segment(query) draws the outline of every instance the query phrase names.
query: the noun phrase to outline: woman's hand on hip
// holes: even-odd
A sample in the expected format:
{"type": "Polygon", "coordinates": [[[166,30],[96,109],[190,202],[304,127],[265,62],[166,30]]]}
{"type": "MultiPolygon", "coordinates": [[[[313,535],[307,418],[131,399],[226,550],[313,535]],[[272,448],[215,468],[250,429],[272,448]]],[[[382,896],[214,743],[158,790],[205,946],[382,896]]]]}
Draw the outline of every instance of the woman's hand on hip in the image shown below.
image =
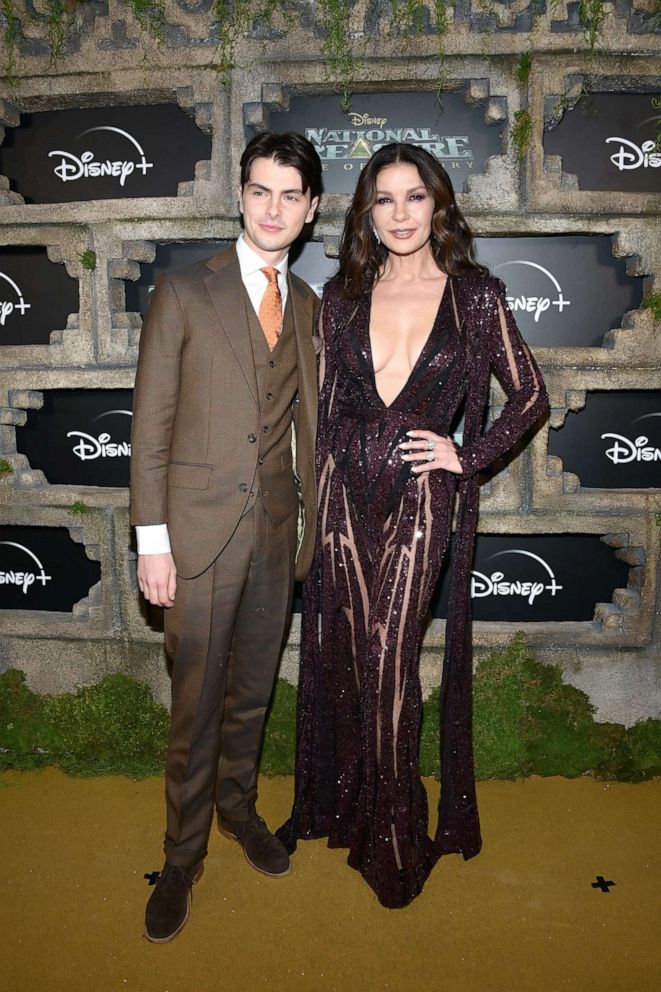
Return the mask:
{"type": "Polygon", "coordinates": [[[457,474],[462,474],[463,470],[453,442],[449,437],[444,437],[427,430],[412,430],[407,432],[408,441],[401,442],[399,446],[404,460],[416,463],[412,465],[412,471],[417,473],[440,469],[457,474]]]}

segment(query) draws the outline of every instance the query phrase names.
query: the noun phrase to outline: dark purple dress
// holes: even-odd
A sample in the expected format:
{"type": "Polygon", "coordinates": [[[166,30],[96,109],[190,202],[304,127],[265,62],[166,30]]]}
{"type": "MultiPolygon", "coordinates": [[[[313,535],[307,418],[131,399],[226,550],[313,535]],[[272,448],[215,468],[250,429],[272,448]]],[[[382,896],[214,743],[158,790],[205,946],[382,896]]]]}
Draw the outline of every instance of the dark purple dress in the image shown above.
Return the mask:
{"type": "Polygon", "coordinates": [[[296,791],[292,817],[277,833],[291,852],[298,839],[327,836],[329,847],[349,847],[349,864],[361,872],[385,907],[403,907],[419,893],[440,854],[460,851],[466,859],[478,853],[481,843],[473,774],[471,724],[470,572],[478,507],[477,472],[507,450],[546,408],[546,395],[539,371],[512,318],[500,280],[476,274],[448,280],[431,333],[402,391],[388,407],[377,393],[369,336],[371,294],[348,301],[333,282],[325,289],[321,321],[320,400],[317,457],[319,511],[315,560],[304,590],[297,732],[296,791]],[[419,773],[418,754],[422,701],[418,670],[421,629],[450,539],[453,505],[458,491],[459,505],[441,697],[441,798],[436,838],[429,838],[427,798],[419,773]],[[445,436],[465,399],[464,446],[458,452],[464,475],[438,471],[415,474],[396,447],[409,429],[429,429],[445,436]],[[487,433],[481,435],[492,367],[508,392],[508,404],[487,433]]]}

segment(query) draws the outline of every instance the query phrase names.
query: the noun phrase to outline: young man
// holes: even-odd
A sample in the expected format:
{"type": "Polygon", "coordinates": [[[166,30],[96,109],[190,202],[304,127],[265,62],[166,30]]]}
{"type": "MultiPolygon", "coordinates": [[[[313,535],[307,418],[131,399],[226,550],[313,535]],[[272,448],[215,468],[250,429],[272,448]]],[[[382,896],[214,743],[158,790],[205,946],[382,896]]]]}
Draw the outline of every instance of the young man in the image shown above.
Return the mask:
{"type": "Polygon", "coordinates": [[[291,604],[294,577],[303,579],[312,559],[316,510],[314,451],[317,393],[313,330],[319,303],[309,287],[286,269],[289,248],[313,218],[321,191],[321,165],[312,144],[298,134],[264,134],[252,139],[242,155],[239,195],[244,231],[234,247],[178,273],[159,277],[143,327],[135,388],[132,440],[131,520],[138,534],[138,585],[148,601],[165,607],[165,643],[173,663],[171,727],[166,766],[167,827],[165,837],[166,863],[146,908],[145,936],[153,942],[167,942],[181,930],[189,917],[192,885],[201,875],[215,805],[220,833],[239,841],[251,866],[270,876],[282,876],[290,870],[287,853],[255,811],[257,768],[265,718],[291,604]],[[297,551],[298,495],[294,471],[300,483],[306,525],[297,551]],[[292,465],[292,421],[296,432],[296,466],[292,465]]]}

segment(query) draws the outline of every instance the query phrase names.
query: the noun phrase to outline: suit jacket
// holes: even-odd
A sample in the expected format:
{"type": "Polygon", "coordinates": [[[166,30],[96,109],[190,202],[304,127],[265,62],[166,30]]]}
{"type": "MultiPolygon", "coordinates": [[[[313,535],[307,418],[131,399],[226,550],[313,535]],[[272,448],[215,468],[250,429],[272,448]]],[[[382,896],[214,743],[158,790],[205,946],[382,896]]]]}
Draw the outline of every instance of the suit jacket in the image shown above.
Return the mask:
{"type": "MultiPolygon", "coordinates": [[[[245,443],[248,433],[259,434],[260,424],[256,375],[237,253],[233,247],[187,269],[158,279],[143,326],[134,394],[131,470],[131,524],[136,525],[167,523],[177,572],[187,579],[202,573],[216,558],[230,538],[245,507],[257,464],[257,445],[245,443]]],[[[312,560],[316,522],[316,491],[314,457],[317,405],[316,363],[312,337],[320,302],[309,286],[291,272],[287,275],[296,338],[298,394],[292,411],[296,434],[296,473],[300,481],[305,524],[296,559],[296,578],[304,579],[312,560]]]]}

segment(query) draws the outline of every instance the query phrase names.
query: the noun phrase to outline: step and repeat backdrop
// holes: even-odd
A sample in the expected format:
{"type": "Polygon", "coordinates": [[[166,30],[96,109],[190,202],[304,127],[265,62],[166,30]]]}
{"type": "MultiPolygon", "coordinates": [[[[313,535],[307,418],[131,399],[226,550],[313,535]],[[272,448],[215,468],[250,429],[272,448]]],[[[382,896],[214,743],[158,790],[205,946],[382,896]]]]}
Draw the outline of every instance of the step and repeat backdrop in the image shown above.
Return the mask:
{"type": "MultiPolygon", "coordinates": [[[[154,236],[155,221],[143,257],[127,255],[134,272],[108,276],[108,260],[98,253],[94,272],[76,271],[52,250],[57,228],[40,244],[4,243],[0,249],[0,347],[26,352],[18,389],[7,391],[16,413],[2,432],[3,458],[15,466],[14,504],[26,513],[34,499],[34,521],[0,525],[0,611],[71,614],[99,581],[117,582],[113,559],[93,560],[66,526],[47,526],[39,519],[49,491],[59,507],[69,486],[74,498],[101,510],[127,504],[116,496],[129,487],[132,389],[90,384],[73,366],[68,377],[39,378],[39,357],[50,348],[51,336],[79,311],[82,278],[122,284],[123,314],[144,316],[158,274],[194,264],[225,248],[231,240],[190,235],[192,211],[177,237],[175,220],[169,220],[167,237],[154,236]]],[[[552,384],[557,366],[578,363],[570,386],[586,395],[548,429],[547,453],[579,480],[581,493],[596,507],[604,494],[629,496],[661,490],[661,398],[657,391],[613,380],[594,389],[580,371],[588,349],[608,351],[626,316],[642,307],[644,276],[617,247],[617,231],[572,230],[544,233],[531,224],[529,233],[488,235],[483,215],[473,218],[479,259],[506,282],[508,303],[552,384]]],[[[26,208],[75,203],[79,222],[85,204],[124,199],[191,197],[199,164],[225,154],[175,102],[156,105],[102,106],[21,113],[0,146],[0,171],[26,208]]],[[[323,161],[325,194],[350,194],[365,163],[376,149],[394,140],[423,146],[442,162],[469,209],[472,177],[486,177],[490,163],[504,154],[508,122],[506,100],[470,101],[466,88],[437,99],[435,92],[376,92],[357,94],[346,114],[335,95],[292,95],[286,106],[264,108],[263,124],[273,130],[303,132],[313,143],[323,161]]],[[[556,624],[594,621],[596,606],[631,584],[632,564],[606,534],[576,532],[576,523],[562,532],[562,503],[555,503],[553,534],[531,516],[528,533],[490,533],[487,498],[471,577],[476,620],[556,624]]],[[[656,151],[659,117],[648,92],[591,93],[553,120],[544,134],[544,155],[561,157],[563,173],[574,177],[573,190],[643,193],[661,192],[661,155],[656,151]]],[[[321,294],[337,263],[319,239],[295,247],[292,268],[321,294]]],[[[433,601],[433,616],[443,619],[447,609],[447,576],[442,576],[433,601]]],[[[112,308],[118,295],[93,296],[86,333],[93,337],[99,299],[112,308]]],[[[536,485],[527,465],[528,487],[536,485]]],[[[245,139],[255,128],[245,125],[245,139]]]]}

